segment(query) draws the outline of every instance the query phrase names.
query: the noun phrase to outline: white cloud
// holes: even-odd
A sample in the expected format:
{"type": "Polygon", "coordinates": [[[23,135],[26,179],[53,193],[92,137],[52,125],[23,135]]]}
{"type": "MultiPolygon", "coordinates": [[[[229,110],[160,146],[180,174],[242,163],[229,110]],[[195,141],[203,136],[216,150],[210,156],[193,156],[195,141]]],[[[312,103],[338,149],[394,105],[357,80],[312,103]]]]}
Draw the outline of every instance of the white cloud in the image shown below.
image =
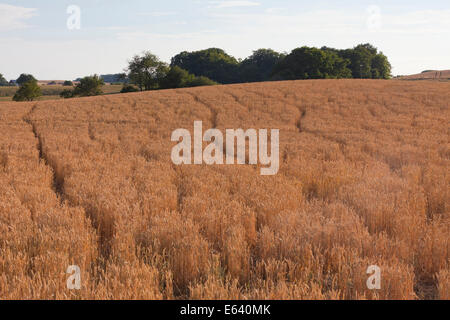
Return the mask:
{"type": "Polygon", "coordinates": [[[358,33],[362,32],[361,28],[365,26],[365,18],[358,13],[342,11],[328,10],[321,10],[298,13],[294,14],[284,13],[263,12],[259,13],[239,13],[211,12],[209,16],[231,27],[239,28],[241,34],[249,33],[253,33],[257,36],[262,36],[266,37],[270,35],[277,37],[289,35],[293,36],[298,35],[322,33],[326,35],[333,34],[348,34],[349,32],[358,33]],[[242,21],[246,21],[246,25],[242,25],[242,21]]]}
{"type": "Polygon", "coordinates": [[[138,31],[134,32],[120,32],[116,34],[118,40],[121,41],[137,40],[142,41],[152,41],[160,39],[172,40],[175,39],[197,39],[204,36],[206,34],[214,33],[214,30],[205,30],[207,31],[184,33],[171,33],[173,34],[166,33],[162,33],[142,32],[138,31]]]}
{"type": "Polygon", "coordinates": [[[412,27],[414,31],[419,31],[423,28],[428,28],[435,29],[435,31],[446,32],[450,32],[450,10],[424,10],[420,11],[414,11],[405,13],[401,15],[393,16],[395,15],[386,15],[387,19],[390,21],[391,25],[398,29],[403,28],[408,28],[410,31],[412,27]]]}
{"type": "Polygon", "coordinates": [[[37,14],[37,9],[33,8],[29,8],[21,7],[5,4],[0,4],[0,30],[3,31],[24,28],[28,26],[24,21],[31,18],[37,14]]]}
{"type": "MultiPolygon", "coordinates": [[[[219,12],[211,11],[209,15],[217,21],[219,21],[231,27],[235,26],[239,28],[241,35],[250,32],[260,35],[279,37],[280,36],[306,34],[318,34],[327,36],[336,35],[348,37],[352,35],[363,35],[370,31],[366,25],[370,15],[355,11],[333,10],[325,10],[309,11],[291,14],[282,10],[275,10],[272,8],[260,13],[237,13],[219,12]],[[247,21],[244,26],[241,21],[247,21]]],[[[386,36],[386,34],[393,35],[403,34],[416,35],[433,35],[446,34],[450,33],[450,10],[425,10],[421,11],[417,11],[393,14],[385,13],[381,12],[381,25],[377,32],[386,36]]]]}
{"type": "Polygon", "coordinates": [[[122,31],[131,29],[130,27],[118,26],[108,26],[106,27],[101,27],[97,28],[100,30],[113,31],[122,31]]]}
{"type": "Polygon", "coordinates": [[[246,7],[259,6],[260,4],[259,2],[251,1],[241,1],[235,0],[237,1],[212,1],[209,3],[215,4],[215,8],[225,8],[242,7],[246,7]]]}
{"type": "Polygon", "coordinates": [[[139,15],[144,16],[159,17],[170,16],[177,15],[177,12],[171,11],[157,11],[153,12],[145,12],[139,13],[139,15]]]}

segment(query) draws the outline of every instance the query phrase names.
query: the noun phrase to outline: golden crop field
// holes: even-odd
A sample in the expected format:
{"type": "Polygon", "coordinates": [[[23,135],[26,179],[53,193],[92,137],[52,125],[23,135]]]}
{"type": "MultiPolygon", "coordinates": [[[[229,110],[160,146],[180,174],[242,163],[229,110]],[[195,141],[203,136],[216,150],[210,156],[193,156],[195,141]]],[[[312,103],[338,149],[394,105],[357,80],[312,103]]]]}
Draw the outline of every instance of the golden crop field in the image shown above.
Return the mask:
{"type": "Polygon", "coordinates": [[[361,80],[321,80],[317,81],[291,81],[182,89],[27,103],[1,102],[0,108],[0,299],[408,299],[450,299],[449,231],[450,227],[450,131],[450,83],[361,80]],[[260,176],[258,165],[174,165],[171,160],[171,133],[178,128],[192,129],[195,120],[203,120],[204,128],[233,129],[280,129],[280,170],[276,176],[260,176]],[[81,290],[68,290],[66,270],[72,264],[81,268],[81,290]],[[367,268],[372,265],[380,266],[382,288],[372,291],[367,286],[367,268]]]}

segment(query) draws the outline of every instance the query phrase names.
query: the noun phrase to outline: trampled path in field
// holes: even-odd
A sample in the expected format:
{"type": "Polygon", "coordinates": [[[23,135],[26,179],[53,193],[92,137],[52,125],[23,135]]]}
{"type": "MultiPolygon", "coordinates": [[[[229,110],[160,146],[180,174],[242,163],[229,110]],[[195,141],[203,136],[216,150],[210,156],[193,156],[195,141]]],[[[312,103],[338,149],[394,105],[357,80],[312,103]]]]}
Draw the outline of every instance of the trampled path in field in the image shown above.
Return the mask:
{"type": "Polygon", "coordinates": [[[321,81],[294,81],[169,90],[75,99],[22,103],[0,103],[0,298],[69,298],[162,299],[183,298],[206,299],[331,299],[385,298],[392,299],[437,298],[448,299],[450,290],[449,251],[449,161],[450,83],[386,81],[325,80],[321,81]],[[171,160],[171,133],[182,127],[193,133],[193,122],[202,120],[204,129],[280,129],[280,172],[274,176],[261,176],[259,165],[208,165],[175,166],[171,160]],[[378,264],[382,271],[382,289],[373,291],[366,288],[367,267],[378,264]],[[81,267],[82,289],[70,291],[66,287],[68,265],[81,267]]]}

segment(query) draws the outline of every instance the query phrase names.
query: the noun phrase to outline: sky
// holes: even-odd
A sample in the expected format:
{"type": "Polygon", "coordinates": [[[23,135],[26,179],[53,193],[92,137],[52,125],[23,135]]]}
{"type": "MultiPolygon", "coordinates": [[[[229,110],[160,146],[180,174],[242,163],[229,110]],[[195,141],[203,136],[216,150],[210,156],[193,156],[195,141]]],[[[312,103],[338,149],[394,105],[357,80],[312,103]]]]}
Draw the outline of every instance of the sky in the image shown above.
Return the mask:
{"type": "Polygon", "coordinates": [[[141,0],[0,0],[0,72],[8,79],[15,79],[22,73],[30,73],[40,80],[65,80],[95,74],[121,73],[133,55],[149,50],[167,62],[179,52],[218,47],[237,58],[245,58],[258,48],[270,48],[282,52],[289,52],[295,48],[303,46],[350,48],[362,43],[371,43],[388,56],[393,68],[393,75],[415,74],[428,69],[442,70],[450,68],[450,0],[342,0],[338,1],[326,0],[168,0],[163,1],[141,0]]]}

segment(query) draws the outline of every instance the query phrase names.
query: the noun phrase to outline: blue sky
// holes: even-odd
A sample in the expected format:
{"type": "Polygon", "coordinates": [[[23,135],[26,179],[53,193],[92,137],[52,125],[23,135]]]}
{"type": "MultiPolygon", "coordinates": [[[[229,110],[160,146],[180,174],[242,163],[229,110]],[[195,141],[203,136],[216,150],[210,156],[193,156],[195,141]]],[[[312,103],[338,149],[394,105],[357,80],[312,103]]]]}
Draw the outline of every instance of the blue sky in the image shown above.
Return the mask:
{"type": "Polygon", "coordinates": [[[134,54],[149,50],[168,63],[173,55],[185,50],[191,51],[211,47],[220,47],[238,58],[246,58],[254,49],[267,48],[289,52],[294,48],[305,45],[344,48],[352,47],[360,43],[370,42],[386,54],[394,67],[393,74],[414,74],[426,69],[450,69],[450,2],[446,0],[419,1],[415,0],[343,0],[339,1],[267,0],[172,0],[160,1],[138,0],[0,0],[0,71],[8,79],[16,79],[21,72],[31,73],[41,80],[64,80],[96,73],[100,74],[121,72],[134,54]],[[67,9],[71,4],[80,7],[80,29],[68,30],[67,23],[69,16],[67,9]]]}

